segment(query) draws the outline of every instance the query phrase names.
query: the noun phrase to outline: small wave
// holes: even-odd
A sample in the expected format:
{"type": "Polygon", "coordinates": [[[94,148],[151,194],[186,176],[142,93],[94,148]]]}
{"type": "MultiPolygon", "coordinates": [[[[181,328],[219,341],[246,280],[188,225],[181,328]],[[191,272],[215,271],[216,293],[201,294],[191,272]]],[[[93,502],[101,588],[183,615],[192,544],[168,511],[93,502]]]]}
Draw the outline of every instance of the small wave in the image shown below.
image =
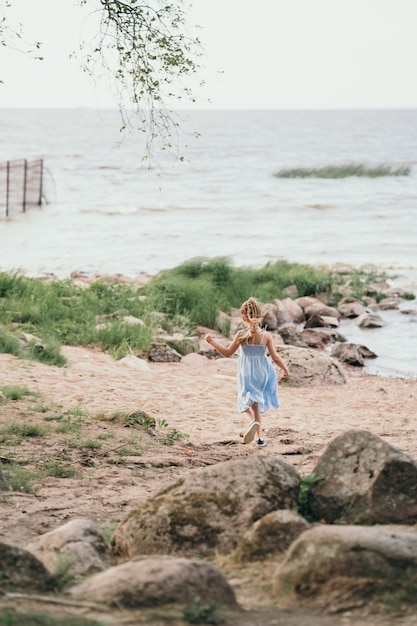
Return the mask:
{"type": "Polygon", "coordinates": [[[296,168],[284,168],[274,173],[274,176],[280,178],[321,178],[334,179],[350,177],[362,177],[371,178],[391,176],[408,176],[412,168],[408,165],[395,166],[386,164],[372,165],[350,163],[338,165],[331,165],[318,168],[306,168],[302,167],[296,168]]]}

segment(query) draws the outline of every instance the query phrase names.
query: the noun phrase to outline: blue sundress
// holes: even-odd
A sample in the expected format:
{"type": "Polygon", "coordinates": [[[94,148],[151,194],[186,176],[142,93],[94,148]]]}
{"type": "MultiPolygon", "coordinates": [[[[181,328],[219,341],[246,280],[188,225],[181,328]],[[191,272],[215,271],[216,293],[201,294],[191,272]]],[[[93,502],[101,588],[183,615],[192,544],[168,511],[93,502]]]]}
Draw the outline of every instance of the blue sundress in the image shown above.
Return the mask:
{"type": "Polygon", "coordinates": [[[265,330],[263,330],[259,344],[250,344],[242,343],[239,347],[239,354],[237,380],[238,388],[238,410],[241,412],[248,410],[254,402],[258,402],[260,413],[264,413],[270,409],[279,408],[278,385],[276,374],[272,364],[266,354],[267,345],[262,345],[265,330]]]}

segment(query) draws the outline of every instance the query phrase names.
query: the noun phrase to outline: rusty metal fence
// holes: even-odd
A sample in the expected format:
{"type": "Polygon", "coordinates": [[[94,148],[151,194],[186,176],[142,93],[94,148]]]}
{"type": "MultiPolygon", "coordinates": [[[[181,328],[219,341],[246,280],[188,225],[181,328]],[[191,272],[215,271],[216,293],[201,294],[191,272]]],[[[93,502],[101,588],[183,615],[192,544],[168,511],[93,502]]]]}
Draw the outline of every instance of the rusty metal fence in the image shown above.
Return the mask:
{"type": "Polygon", "coordinates": [[[30,161],[24,159],[0,163],[0,213],[4,213],[6,217],[15,212],[25,212],[30,206],[42,205],[43,191],[43,160],[41,159],[30,161]]]}

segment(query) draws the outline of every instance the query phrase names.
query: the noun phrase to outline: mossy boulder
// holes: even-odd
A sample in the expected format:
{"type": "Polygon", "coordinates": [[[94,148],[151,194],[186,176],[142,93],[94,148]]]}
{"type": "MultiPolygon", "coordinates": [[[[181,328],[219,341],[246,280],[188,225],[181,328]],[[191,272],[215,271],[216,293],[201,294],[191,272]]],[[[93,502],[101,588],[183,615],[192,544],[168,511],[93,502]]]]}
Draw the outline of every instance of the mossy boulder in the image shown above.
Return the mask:
{"type": "Polygon", "coordinates": [[[300,480],[294,467],[282,459],[274,457],[258,457],[248,459],[223,462],[191,473],[132,510],[116,529],[111,540],[112,550],[121,561],[139,554],[171,554],[187,556],[208,556],[217,552],[228,553],[236,547],[239,537],[249,529],[253,523],[268,513],[278,509],[296,509],[300,480]]]}

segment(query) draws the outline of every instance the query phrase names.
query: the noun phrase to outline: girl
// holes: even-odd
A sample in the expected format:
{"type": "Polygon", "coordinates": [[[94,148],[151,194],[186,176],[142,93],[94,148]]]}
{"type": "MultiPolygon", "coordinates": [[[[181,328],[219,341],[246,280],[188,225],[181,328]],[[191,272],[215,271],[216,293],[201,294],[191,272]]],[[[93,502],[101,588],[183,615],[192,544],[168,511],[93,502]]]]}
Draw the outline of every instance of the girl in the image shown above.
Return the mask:
{"type": "Polygon", "coordinates": [[[252,418],[248,428],[244,435],[244,443],[250,443],[256,435],[258,447],[265,446],[266,442],[261,433],[261,415],[271,408],[279,408],[279,403],[277,378],[273,367],[266,355],[267,348],[274,363],[282,369],[284,378],[288,378],[289,371],[285,363],[277,353],[271,335],[260,327],[263,317],[259,303],[254,298],[250,298],[242,304],[240,311],[245,330],[238,331],[229,346],[225,347],[218,342],[209,333],[204,339],[225,357],[230,357],[240,348],[237,379],[238,385],[238,411],[247,413],[252,418]]]}

